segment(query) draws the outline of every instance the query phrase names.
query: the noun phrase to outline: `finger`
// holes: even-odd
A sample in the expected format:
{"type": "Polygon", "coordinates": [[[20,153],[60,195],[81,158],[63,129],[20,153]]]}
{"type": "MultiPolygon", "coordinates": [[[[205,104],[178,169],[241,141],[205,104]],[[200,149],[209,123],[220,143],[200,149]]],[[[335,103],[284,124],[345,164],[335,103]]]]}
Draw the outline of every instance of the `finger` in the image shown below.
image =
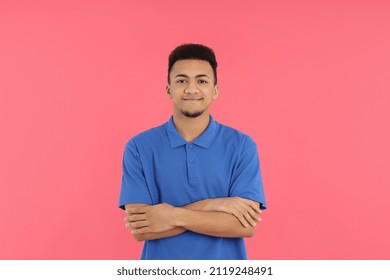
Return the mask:
{"type": "Polygon", "coordinates": [[[135,208],[131,208],[127,210],[126,209],[126,213],[129,215],[134,214],[139,214],[146,213],[148,207],[139,207],[135,208]]]}
{"type": "Polygon", "coordinates": [[[240,205],[240,208],[238,209],[241,213],[243,215],[249,214],[254,220],[257,220],[258,214],[258,212],[253,209],[250,205],[243,203],[245,204],[240,205]]]}
{"type": "Polygon", "coordinates": [[[256,220],[258,219],[254,220],[251,216],[251,215],[248,214],[250,213],[246,213],[244,216],[246,220],[251,226],[255,227],[256,225],[256,220]]]}
{"type": "Polygon", "coordinates": [[[260,213],[256,211],[251,207],[247,204],[243,205],[242,206],[241,204],[242,208],[238,209],[245,218],[248,223],[253,226],[256,226],[257,222],[261,221],[261,219],[259,216],[260,213]]]}
{"type": "Polygon", "coordinates": [[[250,207],[255,211],[259,213],[261,213],[261,211],[258,205],[258,203],[250,199],[246,199],[244,198],[238,197],[242,203],[244,203],[248,206],[250,207]]]}
{"type": "Polygon", "coordinates": [[[248,227],[249,226],[246,220],[242,214],[238,211],[233,211],[233,213],[232,213],[239,221],[244,227],[248,227]]]}
{"type": "Polygon", "coordinates": [[[256,212],[259,213],[261,213],[261,211],[259,207],[257,202],[250,200],[246,200],[250,203],[246,204],[249,205],[251,208],[252,209],[256,212]]]}
{"type": "Polygon", "coordinates": [[[141,234],[150,232],[150,228],[148,227],[141,227],[143,228],[133,229],[131,230],[131,234],[135,235],[137,234],[141,234]]]}
{"type": "Polygon", "coordinates": [[[255,210],[255,212],[258,207],[256,207],[256,202],[252,201],[252,200],[239,197],[237,197],[235,198],[237,202],[240,206],[241,207],[245,208],[246,209],[250,209],[248,208],[255,210]]]}
{"type": "Polygon", "coordinates": [[[132,229],[136,229],[144,227],[145,227],[149,224],[145,221],[138,221],[136,222],[132,222],[128,224],[130,224],[130,228],[132,229]]]}
{"type": "Polygon", "coordinates": [[[260,217],[259,218],[259,214],[251,209],[248,213],[251,218],[251,220],[256,221],[254,222],[258,222],[260,217]]]}
{"type": "Polygon", "coordinates": [[[146,220],[146,214],[134,214],[129,216],[128,217],[128,221],[130,222],[141,221],[146,220]]]}

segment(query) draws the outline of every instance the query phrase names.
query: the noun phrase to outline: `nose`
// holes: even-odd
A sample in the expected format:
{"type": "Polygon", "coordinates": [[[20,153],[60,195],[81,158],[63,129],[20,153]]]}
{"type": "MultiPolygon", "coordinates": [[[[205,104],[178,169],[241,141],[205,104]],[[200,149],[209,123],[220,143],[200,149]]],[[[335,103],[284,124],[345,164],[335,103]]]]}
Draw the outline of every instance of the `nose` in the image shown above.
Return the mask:
{"type": "Polygon", "coordinates": [[[187,86],[184,91],[186,93],[191,94],[195,93],[199,93],[199,90],[197,86],[195,81],[189,81],[187,84],[187,86]]]}

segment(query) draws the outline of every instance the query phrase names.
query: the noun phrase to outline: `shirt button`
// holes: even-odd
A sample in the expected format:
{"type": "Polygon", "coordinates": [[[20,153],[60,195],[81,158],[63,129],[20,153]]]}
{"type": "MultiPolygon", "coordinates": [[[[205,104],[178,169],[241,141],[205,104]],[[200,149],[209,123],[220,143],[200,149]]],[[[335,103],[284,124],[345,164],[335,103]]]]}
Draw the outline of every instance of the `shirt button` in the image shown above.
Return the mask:
{"type": "Polygon", "coordinates": [[[194,147],[190,144],[188,144],[188,148],[192,149],[190,148],[194,147]]]}
{"type": "Polygon", "coordinates": [[[195,163],[195,160],[194,159],[190,159],[191,164],[192,163],[195,163]]]}

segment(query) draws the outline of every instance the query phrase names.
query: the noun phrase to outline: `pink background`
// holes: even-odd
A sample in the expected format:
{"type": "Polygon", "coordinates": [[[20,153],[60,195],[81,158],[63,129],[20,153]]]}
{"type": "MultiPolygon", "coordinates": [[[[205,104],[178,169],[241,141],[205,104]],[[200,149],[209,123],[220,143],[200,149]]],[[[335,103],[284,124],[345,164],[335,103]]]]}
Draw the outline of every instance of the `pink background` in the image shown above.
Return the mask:
{"type": "Polygon", "coordinates": [[[167,55],[178,44],[189,42],[203,43],[215,49],[219,63],[220,98],[214,102],[212,111],[216,120],[250,134],[258,144],[268,205],[254,238],[247,240],[249,257],[253,259],[390,259],[389,197],[390,193],[389,157],[390,82],[390,1],[347,1],[157,1],[97,0],[49,1],[13,1],[1,0],[0,8],[0,259],[138,259],[142,244],[133,241],[123,222],[124,213],[117,206],[121,175],[121,163],[124,146],[129,138],[141,131],[164,122],[169,118],[172,108],[165,96],[167,55]]]}

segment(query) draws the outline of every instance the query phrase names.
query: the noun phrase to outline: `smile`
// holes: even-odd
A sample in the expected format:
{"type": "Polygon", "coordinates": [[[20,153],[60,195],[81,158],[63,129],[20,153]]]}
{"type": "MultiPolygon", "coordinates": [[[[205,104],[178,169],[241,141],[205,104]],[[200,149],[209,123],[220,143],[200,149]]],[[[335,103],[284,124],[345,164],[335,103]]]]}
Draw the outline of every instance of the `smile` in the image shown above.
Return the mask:
{"type": "Polygon", "coordinates": [[[185,99],[183,98],[184,101],[200,101],[204,98],[194,99],[185,99]]]}

